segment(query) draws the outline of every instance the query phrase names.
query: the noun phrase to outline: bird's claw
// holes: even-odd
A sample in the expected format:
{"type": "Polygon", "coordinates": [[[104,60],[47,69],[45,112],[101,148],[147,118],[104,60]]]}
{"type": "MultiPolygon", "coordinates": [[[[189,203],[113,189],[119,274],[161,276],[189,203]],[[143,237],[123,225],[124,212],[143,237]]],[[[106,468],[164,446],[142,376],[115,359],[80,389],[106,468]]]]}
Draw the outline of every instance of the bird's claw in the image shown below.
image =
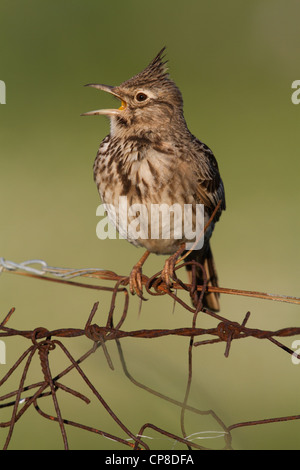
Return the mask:
{"type": "Polygon", "coordinates": [[[129,288],[132,295],[137,294],[138,297],[143,300],[146,300],[143,296],[142,273],[142,268],[138,264],[133,267],[133,268],[130,274],[129,279],[129,288]]]}
{"type": "Polygon", "coordinates": [[[161,278],[168,288],[172,287],[173,283],[172,278],[174,281],[176,277],[175,274],[175,266],[177,257],[173,256],[170,256],[165,262],[163,269],[161,273],[161,278]]]}

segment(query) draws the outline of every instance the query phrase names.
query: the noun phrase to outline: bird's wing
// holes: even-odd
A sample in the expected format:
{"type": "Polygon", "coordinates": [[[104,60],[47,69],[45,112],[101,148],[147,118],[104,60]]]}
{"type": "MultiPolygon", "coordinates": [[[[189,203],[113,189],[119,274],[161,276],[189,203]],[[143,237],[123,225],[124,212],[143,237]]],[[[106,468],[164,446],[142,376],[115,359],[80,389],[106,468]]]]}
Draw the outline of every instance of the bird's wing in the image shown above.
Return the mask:
{"type": "Polygon", "coordinates": [[[197,192],[200,199],[203,204],[212,211],[213,211],[221,199],[222,202],[215,220],[218,220],[222,210],[226,209],[224,186],[219,171],[218,165],[213,153],[208,146],[195,138],[193,140],[193,161],[195,166],[194,170],[197,177],[197,192]]]}

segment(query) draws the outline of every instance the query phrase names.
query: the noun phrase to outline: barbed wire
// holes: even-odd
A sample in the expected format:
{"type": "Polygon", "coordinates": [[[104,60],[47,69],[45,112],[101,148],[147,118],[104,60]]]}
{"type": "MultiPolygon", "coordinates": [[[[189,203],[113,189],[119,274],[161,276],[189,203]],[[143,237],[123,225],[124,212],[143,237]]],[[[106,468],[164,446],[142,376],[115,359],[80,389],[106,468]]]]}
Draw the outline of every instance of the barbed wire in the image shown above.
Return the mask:
{"type": "Polygon", "coordinates": [[[20,356],[0,381],[0,386],[7,383],[17,369],[23,367],[18,387],[0,397],[0,408],[12,409],[10,420],[0,422],[0,428],[9,428],[3,448],[7,449],[11,441],[15,426],[29,408],[34,408],[41,417],[58,423],[64,448],[69,449],[66,427],[75,427],[110,439],[121,445],[135,449],[149,449],[145,430],[151,429],[165,438],[184,445],[189,449],[206,449],[198,441],[203,437],[200,432],[192,435],[187,435],[185,428],[185,413],[189,411],[201,415],[210,415],[221,429],[216,435],[224,439],[224,448],[231,449],[232,431],[237,428],[300,419],[300,414],[290,416],[269,418],[226,425],[212,410],[203,411],[189,405],[188,401],[192,378],[192,353],[195,347],[222,342],[225,346],[224,355],[228,357],[233,341],[240,339],[253,338],[268,341],[291,355],[300,359],[299,355],[278,340],[300,334],[300,327],[288,327],[277,330],[265,330],[247,327],[250,311],[240,324],[206,308],[202,304],[203,294],[210,291],[289,303],[300,305],[300,298],[250,291],[206,286],[195,286],[194,269],[192,269],[192,284],[187,284],[177,277],[178,271],[188,264],[199,266],[195,261],[179,263],[176,267],[173,289],[169,289],[161,280],[159,272],[149,277],[142,275],[142,283],[149,296],[165,295],[193,314],[190,327],[171,329],[144,329],[129,331],[124,328],[131,296],[127,289],[129,278],[104,269],[69,269],[49,266],[44,260],[30,260],[17,263],[0,258],[0,273],[9,273],[86,288],[109,291],[112,295],[105,324],[101,325],[92,322],[99,307],[99,302],[94,304],[83,328],[68,328],[49,330],[43,327],[37,327],[32,330],[20,330],[8,327],[8,323],[15,311],[12,307],[0,324],[0,337],[21,337],[29,340],[29,346],[20,356]],[[109,367],[115,369],[106,345],[108,341],[114,341],[117,345],[120,361],[126,376],[134,385],[143,389],[152,394],[181,408],[181,435],[177,435],[152,423],[145,423],[137,433],[131,430],[117,415],[109,405],[84,371],[82,365],[98,348],[102,348],[109,367]],[[152,338],[164,338],[169,336],[185,337],[190,338],[188,353],[189,357],[188,379],[184,400],[181,402],[165,395],[139,382],[129,372],[122,349],[122,339],[127,338],[139,338],[144,340],[152,338]],[[90,400],[86,395],[62,383],[62,379],[72,371],[76,371],[92,393],[100,405],[118,426],[123,437],[73,421],[64,418],[57,392],[69,394],[89,405],[90,400]],[[65,338],[87,337],[91,342],[91,348],[76,360],[64,343],[65,338]],[[68,359],[69,365],[57,374],[52,374],[50,360],[57,349],[68,359]],[[43,378],[40,382],[26,384],[26,380],[33,360],[37,355],[43,378]],[[188,292],[196,288],[200,292],[198,306],[194,308],[177,294],[180,290],[188,292]],[[196,319],[200,311],[216,320],[217,326],[210,328],[196,328],[196,319]],[[51,396],[56,415],[50,415],[41,409],[40,399],[51,396]],[[79,278],[88,278],[99,279],[113,282],[112,287],[80,282],[79,278]],[[116,297],[121,294],[124,302],[120,308],[118,302],[118,322],[115,322],[116,297]],[[211,339],[200,340],[203,335],[211,339]]]}
{"type": "MultiPolygon", "coordinates": [[[[129,281],[129,277],[116,274],[115,272],[109,270],[96,268],[83,268],[79,269],[56,267],[50,266],[43,260],[37,259],[29,260],[19,263],[6,260],[0,256],[0,272],[8,272],[21,275],[29,276],[56,282],[63,282],[67,283],[67,280],[83,277],[113,281],[118,281],[123,285],[127,285],[129,281]],[[33,268],[31,265],[41,265],[41,269],[33,268]],[[53,276],[53,278],[46,277],[47,274],[53,276]]],[[[206,292],[216,292],[222,294],[236,295],[276,301],[300,305],[300,298],[263,292],[242,290],[238,289],[210,286],[208,285],[204,287],[206,292]]],[[[155,295],[155,292],[149,290],[154,285],[157,296],[164,293],[170,294],[168,287],[162,282],[158,283],[153,281],[159,281],[160,271],[149,278],[143,274],[142,279],[142,283],[150,294],[155,295]]],[[[183,289],[187,291],[191,288],[190,284],[174,282],[173,286],[174,290],[183,289]]],[[[72,283],[81,287],[104,290],[107,287],[76,283],[72,283]]],[[[198,263],[190,261],[178,265],[175,269],[176,271],[184,266],[198,263]]],[[[197,290],[202,291],[204,286],[197,286],[197,290]]]]}

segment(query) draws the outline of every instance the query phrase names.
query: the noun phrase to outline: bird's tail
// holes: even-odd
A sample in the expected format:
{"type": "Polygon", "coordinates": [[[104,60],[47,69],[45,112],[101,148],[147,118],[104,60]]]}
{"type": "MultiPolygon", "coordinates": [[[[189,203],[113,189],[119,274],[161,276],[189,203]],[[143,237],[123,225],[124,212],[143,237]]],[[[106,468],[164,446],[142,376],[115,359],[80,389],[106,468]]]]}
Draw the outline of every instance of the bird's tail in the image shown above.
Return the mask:
{"type": "MultiPolygon", "coordinates": [[[[203,266],[206,276],[207,282],[207,286],[211,286],[218,287],[218,278],[212,253],[210,246],[208,248],[204,254],[197,250],[192,251],[186,259],[186,261],[190,261],[194,260],[203,266]]],[[[219,293],[209,292],[204,294],[203,301],[203,306],[209,309],[217,312],[220,310],[219,297],[219,293]]],[[[202,269],[196,265],[196,285],[203,285],[204,281],[204,277],[202,269]]],[[[198,302],[201,291],[194,290],[196,292],[191,293],[191,297],[194,307],[196,307],[198,302]]],[[[187,267],[189,282],[192,283],[192,266],[188,265],[187,267]]]]}

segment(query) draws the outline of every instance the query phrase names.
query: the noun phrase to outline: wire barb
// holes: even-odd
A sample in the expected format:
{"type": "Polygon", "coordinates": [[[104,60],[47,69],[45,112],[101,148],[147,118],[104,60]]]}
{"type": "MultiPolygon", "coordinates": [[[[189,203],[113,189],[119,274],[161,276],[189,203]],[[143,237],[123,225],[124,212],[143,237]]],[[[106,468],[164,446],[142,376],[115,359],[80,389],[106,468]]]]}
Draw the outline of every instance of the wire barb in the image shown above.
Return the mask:
{"type": "MultiPolygon", "coordinates": [[[[69,449],[67,428],[71,426],[99,435],[135,450],[140,449],[149,449],[145,432],[148,429],[189,449],[207,449],[199,444],[200,432],[189,435],[186,431],[185,416],[187,411],[200,415],[210,415],[221,430],[215,432],[215,437],[224,440],[224,448],[228,449],[232,448],[232,431],[237,428],[300,419],[300,415],[295,414],[288,417],[266,418],[255,421],[245,421],[228,426],[211,410],[203,411],[189,405],[189,397],[192,381],[193,359],[193,351],[200,346],[218,343],[225,343],[225,357],[228,358],[233,342],[251,337],[256,339],[267,340],[294,357],[300,358],[295,352],[279,341],[278,339],[300,335],[300,327],[288,327],[277,330],[264,330],[248,327],[249,310],[240,324],[202,306],[203,294],[211,289],[217,292],[290,303],[300,305],[299,298],[208,286],[205,279],[203,286],[195,285],[195,269],[191,269],[192,275],[191,285],[184,283],[178,275],[187,262],[175,263],[176,281],[172,290],[165,285],[159,272],[149,277],[143,275],[142,281],[149,296],[167,295],[173,304],[178,304],[192,314],[190,326],[173,329],[144,329],[128,331],[124,326],[129,308],[130,295],[126,287],[129,278],[104,269],[72,269],[52,267],[42,260],[30,260],[20,263],[16,263],[0,258],[0,272],[17,274],[47,281],[53,281],[84,288],[91,288],[109,292],[112,297],[105,321],[100,325],[94,322],[95,317],[99,310],[99,302],[94,303],[83,328],[64,328],[50,331],[43,327],[37,327],[32,330],[19,330],[7,326],[16,309],[11,308],[0,324],[0,337],[21,337],[29,341],[29,346],[20,356],[0,381],[0,386],[8,382],[17,369],[23,368],[17,389],[11,391],[0,397],[0,408],[12,409],[10,420],[0,422],[0,427],[9,429],[3,448],[7,449],[12,438],[16,422],[22,418],[29,408],[33,408],[42,418],[58,423],[64,448],[69,449]],[[181,435],[177,435],[152,423],[144,423],[138,432],[130,429],[117,415],[83,370],[82,364],[99,349],[102,349],[110,369],[115,370],[108,347],[111,340],[116,343],[122,367],[127,378],[136,386],[180,408],[181,412],[181,435]],[[188,350],[188,376],[185,395],[182,402],[161,393],[137,381],[128,370],[122,349],[122,339],[127,338],[138,338],[142,340],[168,337],[169,336],[190,338],[188,350]],[[122,435],[118,436],[65,418],[58,395],[69,394],[87,404],[91,403],[91,398],[63,383],[63,379],[74,370],[86,385],[94,398],[117,425],[122,435]],[[64,343],[65,339],[84,337],[91,341],[91,348],[76,360],[64,343]],[[36,354],[39,359],[42,381],[27,383],[32,362],[36,354]],[[67,367],[54,376],[51,365],[58,350],[68,361],[67,367]],[[110,287],[79,282],[76,278],[85,277],[112,281],[114,285],[110,287]],[[210,317],[215,324],[209,328],[199,328],[196,323],[199,312],[210,317]],[[193,308],[180,294],[195,293],[197,289],[200,293],[197,308],[193,308]],[[52,416],[41,409],[41,400],[46,397],[51,397],[55,412],[52,416]],[[122,310],[118,312],[118,322],[114,321],[116,305],[122,310]],[[122,296],[123,303],[117,302],[117,296],[122,296]],[[209,336],[209,339],[200,340],[204,336],[209,336]]],[[[193,267],[203,267],[194,261],[190,261],[193,267]]]]}

